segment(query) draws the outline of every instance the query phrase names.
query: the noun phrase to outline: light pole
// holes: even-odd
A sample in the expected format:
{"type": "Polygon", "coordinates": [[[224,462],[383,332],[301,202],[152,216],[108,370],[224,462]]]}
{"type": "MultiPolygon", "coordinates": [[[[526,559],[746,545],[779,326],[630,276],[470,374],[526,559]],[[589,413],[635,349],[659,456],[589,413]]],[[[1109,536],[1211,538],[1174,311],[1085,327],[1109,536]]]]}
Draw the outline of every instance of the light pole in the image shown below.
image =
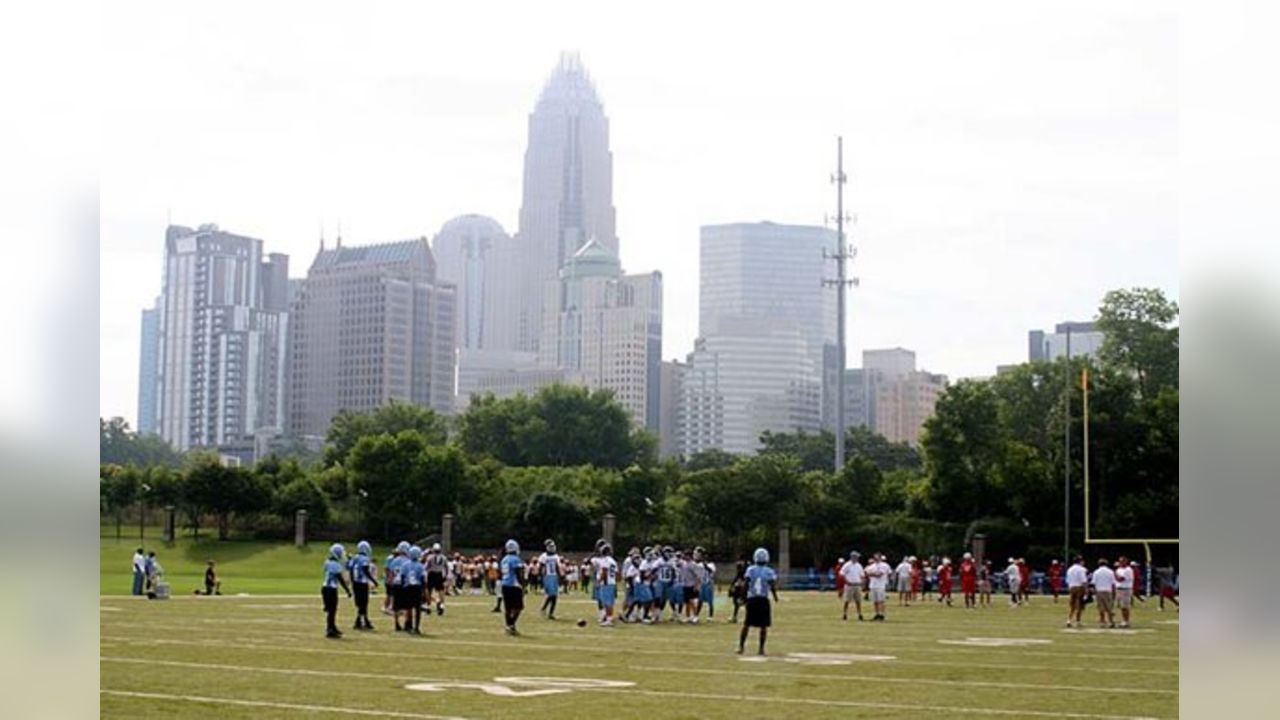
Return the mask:
{"type": "Polygon", "coordinates": [[[145,540],[146,501],[146,494],[152,490],[151,486],[146,483],[141,484],[140,503],[140,518],[139,522],[140,532],[140,540],[145,540]]]}

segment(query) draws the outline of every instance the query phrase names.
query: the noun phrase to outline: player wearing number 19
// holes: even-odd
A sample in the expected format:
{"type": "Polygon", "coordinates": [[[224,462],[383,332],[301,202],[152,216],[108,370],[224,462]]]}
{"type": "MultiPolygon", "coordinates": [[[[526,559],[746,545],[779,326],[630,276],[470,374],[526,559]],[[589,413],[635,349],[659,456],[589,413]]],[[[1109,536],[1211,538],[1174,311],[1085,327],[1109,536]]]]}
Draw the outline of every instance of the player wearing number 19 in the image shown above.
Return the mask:
{"type": "Polygon", "coordinates": [[[345,555],[345,548],[340,544],[333,544],[330,549],[329,557],[323,565],[324,579],[321,592],[323,605],[326,616],[326,638],[341,638],[342,634],[336,625],[336,613],[338,605],[337,589],[340,585],[349,599],[353,595],[344,576],[344,570],[342,562],[345,555]]]}
{"type": "Polygon", "coordinates": [[[768,566],[769,554],[765,548],[756,548],[753,554],[753,564],[745,570],[745,577],[747,594],[746,607],[746,619],[740,634],[737,653],[742,655],[750,627],[759,627],[759,642],[758,655],[764,655],[768,629],[771,625],[771,607],[769,599],[770,594],[777,602],[776,581],[777,577],[775,571],[768,566]]]}
{"type": "Polygon", "coordinates": [[[501,578],[500,582],[506,633],[513,635],[519,635],[516,624],[523,609],[523,589],[521,583],[521,575],[525,567],[524,563],[521,559],[519,545],[514,539],[509,539],[504,546],[505,554],[500,563],[501,578]]]}

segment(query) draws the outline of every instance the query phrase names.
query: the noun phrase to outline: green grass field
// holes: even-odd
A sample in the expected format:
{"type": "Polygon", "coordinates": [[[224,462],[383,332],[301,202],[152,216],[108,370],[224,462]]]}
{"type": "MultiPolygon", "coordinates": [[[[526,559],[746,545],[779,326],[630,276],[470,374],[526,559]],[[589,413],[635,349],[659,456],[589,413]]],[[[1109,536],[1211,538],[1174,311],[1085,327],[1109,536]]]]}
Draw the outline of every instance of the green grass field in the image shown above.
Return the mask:
{"type": "Polygon", "coordinates": [[[323,543],[306,550],[250,543],[180,543],[160,554],[176,596],[168,602],[129,598],[129,555],[137,541],[102,539],[101,651],[102,717],[285,718],[319,716],[507,718],[511,717],[688,718],[797,717],[809,718],[922,717],[925,713],[982,717],[1176,717],[1178,705],[1178,614],[1155,612],[1154,601],[1138,605],[1134,631],[1064,630],[1065,606],[1040,597],[1013,611],[999,597],[992,609],[969,611],[928,603],[900,609],[891,601],[886,623],[841,622],[838,603],[831,593],[786,593],[775,609],[767,659],[733,654],[738,626],[729,624],[723,594],[713,624],[576,628],[573,619],[593,616],[594,604],[582,593],[563,597],[556,623],[538,617],[541,595],[530,595],[518,639],[505,636],[490,597],[451,597],[445,617],[425,616],[423,638],[391,633],[391,619],[375,613],[375,633],[352,632],[353,606],[344,597],[338,616],[345,638],[325,640],[318,590],[323,543]],[[227,596],[208,598],[190,596],[208,556],[220,560],[227,596]]]}

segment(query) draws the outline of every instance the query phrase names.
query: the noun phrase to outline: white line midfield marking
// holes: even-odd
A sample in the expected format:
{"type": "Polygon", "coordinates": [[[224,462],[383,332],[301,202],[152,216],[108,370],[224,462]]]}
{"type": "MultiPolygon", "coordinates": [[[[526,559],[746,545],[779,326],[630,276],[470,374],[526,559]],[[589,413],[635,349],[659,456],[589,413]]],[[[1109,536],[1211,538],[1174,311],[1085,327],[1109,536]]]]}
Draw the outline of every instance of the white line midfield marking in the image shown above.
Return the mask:
{"type": "Polygon", "coordinates": [[[239,706],[357,715],[364,716],[406,718],[417,720],[467,720],[458,716],[450,716],[416,713],[409,713],[386,710],[373,710],[335,706],[325,706],[262,701],[189,695],[180,695],[103,689],[99,693],[111,696],[239,706]]]}
{"type": "Polygon", "coordinates": [[[1152,629],[1107,628],[1062,628],[1059,632],[1070,634],[1092,634],[1115,635],[1136,635],[1142,633],[1151,633],[1156,632],[1152,629]]]}
{"type": "Polygon", "coordinates": [[[789,653],[783,657],[757,655],[740,657],[739,660],[745,662],[765,662],[774,660],[805,665],[833,666],[840,665],[849,665],[855,662],[864,662],[887,661],[897,659],[893,656],[879,655],[835,654],[819,653],[789,653]]]}
{"type": "MultiPolygon", "coordinates": [[[[287,649],[292,652],[400,658],[407,656],[405,652],[386,652],[288,647],[266,643],[258,639],[242,641],[157,639],[153,638],[136,638],[121,636],[103,636],[104,639],[135,645],[149,646],[172,645],[209,647],[231,647],[244,650],[274,651],[287,649]]],[[[895,665],[935,666],[964,669],[1022,670],[1096,673],[1096,666],[1087,667],[1073,666],[1043,666],[1014,663],[980,663],[944,661],[907,660],[897,659],[895,665]]],[[[604,663],[586,663],[522,659],[484,658],[431,654],[409,653],[426,660],[435,661],[500,662],[554,666],[599,668],[604,667],[604,663]]],[[[1178,676],[1180,671],[1147,670],[1120,668],[1108,668],[1108,674],[1130,674],[1164,676],[1178,676]]],[[[669,670],[665,667],[631,665],[635,669],[669,670]]],[[[700,653],[704,655],[724,657],[725,653],[700,653]]]]}
{"type": "MultiPolygon", "coordinates": [[[[948,687],[986,687],[1010,689],[1098,692],[1113,694],[1141,694],[1170,695],[1177,694],[1176,690],[1123,687],[1108,687],[998,682],[988,681],[941,680],[910,677],[893,677],[869,675],[843,675],[724,670],[703,668],[678,668],[681,673],[778,678],[792,678],[809,680],[846,681],[850,680],[948,687]]],[[[443,682],[455,685],[459,682],[475,684],[466,680],[448,680],[434,681],[412,676],[298,669],[283,669],[269,668],[262,671],[283,674],[360,677],[414,681],[428,683],[443,682]]],[[[103,661],[240,671],[257,671],[257,666],[209,664],[114,656],[102,656],[103,661]]],[[[629,666],[635,670],[649,670],[662,671],[672,669],[667,667],[629,666]]],[[[297,651],[291,648],[275,646],[268,649],[297,651]]],[[[493,662],[493,658],[484,658],[483,662],[493,662]]],[[[520,664],[533,664],[526,661],[514,661],[520,664]]],[[[326,654],[334,651],[314,650],[326,654]]],[[[580,667],[601,667],[585,664],[580,667]]],[[[561,678],[567,682],[573,678],[561,678]]],[[[402,653],[395,657],[405,657],[402,653]]]]}
{"type": "MultiPolygon", "coordinates": [[[[1166,655],[1144,655],[1101,653],[1082,653],[1063,651],[1043,651],[1023,650],[1020,654],[1060,658],[1066,657],[1111,660],[1146,660],[1177,663],[1177,653],[1166,655]]],[[[571,651],[600,652],[609,648],[596,645],[577,645],[557,642],[550,636],[525,636],[545,642],[539,647],[544,651],[571,651]]],[[[665,656],[696,656],[723,657],[724,653],[683,649],[659,650],[632,648],[628,647],[626,653],[665,656]]],[[[498,641],[460,640],[448,639],[456,630],[449,630],[439,635],[433,634],[429,636],[431,642],[437,644],[471,645],[510,648],[511,643],[498,641]]],[[[960,653],[972,653],[983,652],[988,646],[979,646],[980,649],[965,649],[961,647],[934,650],[926,649],[916,642],[909,649],[910,653],[935,655],[942,654],[950,656],[960,653]]],[[[260,637],[275,637],[283,639],[313,639],[319,637],[316,633],[283,632],[260,633],[260,637]]],[[[170,629],[180,631],[190,631],[190,625],[148,623],[147,627],[153,629],[170,629]]],[[[397,641],[388,635],[369,636],[372,641],[397,641]]],[[[963,641],[953,641],[952,645],[973,645],[963,641]]],[[[614,632],[631,632],[614,627],[614,632]]],[[[495,625],[494,635],[499,633],[495,625]]],[[[1051,639],[1043,641],[1051,644],[1051,639]]],[[[651,638],[638,638],[644,641],[651,638]]],[[[709,637],[708,641],[716,640],[709,637]]]]}
{"type": "Polygon", "coordinates": [[[566,693],[581,689],[625,688],[635,686],[633,682],[580,678],[556,677],[497,677],[493,682],[471,681],[419,683],[404,686],[409,690],[438,692],[453,689],[470,689],[479,690],[487,694],[500,697],[528,697],[566,693]]]}
{"type": "Polygon", "coordinates": [[[1053,640],[1030,638],[1004,638],[970,637],[962,640],[948,639],[938,639],[939,644],[983,647],[1024,647],[1051,644],[1053,640]]]}

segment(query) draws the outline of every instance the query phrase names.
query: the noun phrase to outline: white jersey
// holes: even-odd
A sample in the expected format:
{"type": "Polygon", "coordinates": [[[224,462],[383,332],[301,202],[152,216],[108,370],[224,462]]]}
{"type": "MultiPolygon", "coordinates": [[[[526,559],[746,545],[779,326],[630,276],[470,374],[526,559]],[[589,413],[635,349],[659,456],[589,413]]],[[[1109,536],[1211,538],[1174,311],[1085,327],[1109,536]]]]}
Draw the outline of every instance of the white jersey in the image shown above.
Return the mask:
{"type": "Polygon", "coordinates": [[[545,575],[559,575],[561,571],[560,565],[561,561],[559,555],[554,553],[550,554],[544,552],[538,557],[537,561],[538,565],[542,568],[545,575]]]}
{"type": "Polygon", "coordinates": [[[617,585],[618,566],[615,559],[611,557],[602,557],[597,559],[596,564],[596,576],[602,586],[617,585]]]}
{"type": "Polygon", "coordinates": [[[897,567],[896,572],[900,583],[910,580],[911,574],[913,569],[910,563],[904,561],[897,567]]]}
{"type": "Polygon", "coordinates": [[[841,567],[840,572],[847,585],[861,585],[864,577],[864,569],[862,565],[856,561],[850,560],[841,567]]]}
{"type": "Polygon", "coordinates": [[[1021,572],[1017,564],[1015,563],[1009,565],[1005,571],[1006,579],[1010,585],[1016,587],[1021,585],[1021,572]]]}
{"type": "Polygon", "coordinates": [[[1068,588],[1082,587],[1088,584],[1088,573],[1084,566],[1080,564],[1074,564],[1067,569],[1066,577],[1068,588]]]}
{"type": "Polygon", "coordinates": [[[1095,589],[1100,592],[1110,592],[1114,590],[1116,586],[1116,578],[1115,574],[1109,567],[1101,566],[1093,573],[1092,579],[1095,589]]]}
{"type": "Polygon", "coordinates": [[[637,581],[640,574],[640,566],[634,562],[629,560],[624,563],[623,578],[629,583],[637,581]]]}

